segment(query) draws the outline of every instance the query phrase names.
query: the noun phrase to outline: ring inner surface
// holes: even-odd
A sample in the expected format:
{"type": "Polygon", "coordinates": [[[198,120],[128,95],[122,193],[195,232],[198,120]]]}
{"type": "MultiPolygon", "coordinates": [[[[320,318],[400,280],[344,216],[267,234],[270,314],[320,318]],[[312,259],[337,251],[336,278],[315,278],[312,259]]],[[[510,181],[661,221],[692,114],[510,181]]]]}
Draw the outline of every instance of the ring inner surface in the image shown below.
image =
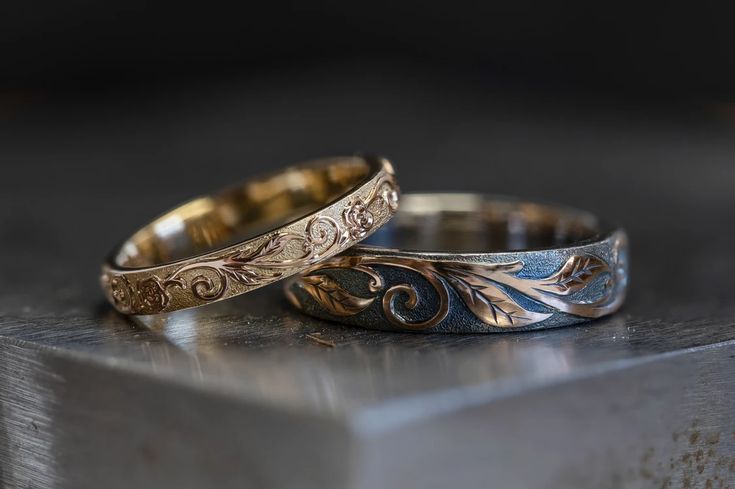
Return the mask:
{"type": "Polygon", "coordinates": [[[247,240],[306,216],[333,202],[363,182],[370,174],[370,164],[361,157],[324,160],[322,164],[291,168],[229,188],[215,195],[198,198],[180,206],[160,217],[139,230],[121,246],[113,259],[115,266],[133,268],[154,266],[198,255],[247,240]]]}
{"type": "Polygon", "coordinates": [[[472,194],[411,194],[403,196],[399,210],[392,220],[362,244],[404,250],[431,252],[479,253],[528,250],[570,246],[593,237],[599,233],[599,224],[592,214],[560,206],[491,198],[472,194]]]}

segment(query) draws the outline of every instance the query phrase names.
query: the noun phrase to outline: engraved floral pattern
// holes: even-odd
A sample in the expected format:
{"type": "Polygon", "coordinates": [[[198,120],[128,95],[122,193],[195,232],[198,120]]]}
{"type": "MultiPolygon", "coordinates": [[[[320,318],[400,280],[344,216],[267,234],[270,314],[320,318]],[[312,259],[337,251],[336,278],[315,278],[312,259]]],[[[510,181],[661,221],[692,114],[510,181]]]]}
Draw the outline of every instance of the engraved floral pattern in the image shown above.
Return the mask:
{"type": "Polygon", "coordinates": [[[132,287],[126,278],[122,277],[103,275],[102,280],[103,289],[111,303],[119,310],[122,312],[128,312],[132,310],[133,304],[133,297],[134,293],[132,287]]]}
{"type": "Polygon", "coordinates": [[[352,239],[360,239],[364,237],[369,230],[373,227],[374,221],[374,217],[364,202],[359,198],[343,212],[343,218],[347,231],[348,231],[352,239]]]}
{"type": "Polygon", "coordinates": [[[156,277],[152,277],[137,282],[137,287],[138,309],[145,313],[154,313],[159,311],[166,307],[170,299],[164,288],[156,277]]]}
{"type": "MultiPolygon", "coordinates": [[[[229,293],[233,294],[264,285],[307,268],[326,257],[336,254],[371,232],[376,224],[374,211],[382,207],[384,213],[391,214],[397,209],[398,193],[392,174],[382,174],[365,200],[358,197],[349,202],[337,219],[327,215],[318,215],[309,220],[302,233],[287,229],[276,233],[254,246],[233,249],[222,255],[210,256],[181,266],[162,276],[153,274],[137,280],[129,280],[127,274],[107,272],[102,276],[102,285],[110,301],[119,312],[137,314],[154,314],[166,311],[173,302],[175,293],[177,298],[175,309],[212,301],[222,298],[229,293]]],[[[347,312],[361,303],[350,304],[349,298],[342,298],[347,312]]],[[[321,284],[322,289],[330,285],[321,284]]]]}

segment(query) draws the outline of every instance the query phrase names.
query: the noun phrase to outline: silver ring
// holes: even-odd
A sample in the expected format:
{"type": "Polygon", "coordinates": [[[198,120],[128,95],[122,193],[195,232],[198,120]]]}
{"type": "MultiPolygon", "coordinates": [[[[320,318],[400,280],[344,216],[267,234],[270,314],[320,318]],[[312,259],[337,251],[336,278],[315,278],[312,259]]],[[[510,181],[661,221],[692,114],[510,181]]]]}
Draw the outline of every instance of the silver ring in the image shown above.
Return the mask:
{"type": "Polygon", "coordinates": [[[287,298],[300,310],[315,317],[373,329],[449,333],[483,333],[553,328],[574,324],[613,313],[622,305],[627,287],[628,267],[627,236],[622,229],[605,228],[592,214],[565,207],[475,194],[410,194],[403,197],[402,206],[394,218],[366,244],[357,245],[337,256],[322,262],[286,284],[287,298]]]}

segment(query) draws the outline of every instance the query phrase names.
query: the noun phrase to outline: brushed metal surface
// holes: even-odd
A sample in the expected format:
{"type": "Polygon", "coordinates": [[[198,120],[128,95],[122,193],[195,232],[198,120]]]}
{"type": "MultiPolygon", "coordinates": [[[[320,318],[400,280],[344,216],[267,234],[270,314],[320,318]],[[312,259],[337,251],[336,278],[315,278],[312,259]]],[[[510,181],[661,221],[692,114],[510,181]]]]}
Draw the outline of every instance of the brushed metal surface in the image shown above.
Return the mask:
{"type": "Polygon", "coordinates": [[[116,488],[131,487],[383,488],[394,487],[612,488],[735,487],[735,305],[731,283],[735,275],[733,214],[735,207],[732,127],[725,124],[659,119],[639,113],[577,112],[562,115],[515,107],[481,90],[457,90],[448,82],[435,81],[416,91],[409,77],[385,81],[340,67],[330,74],[354,81],[349,91],[306,75],[295,79],[310,88],[272,89],[273,79],[224,87],[189,87],[147,106],[151,99],[78,106],[70,120],[61,101],[31,107],[0,132],[0,158],[5,176],[0,185],[0,479],[6,487],[116,488]],[[110,246],[143,220],[193,194],[295,159],[354,150],[375,149],[392,158],[404,189],[489,191],[544,198],[588,209],[626,226],[631,240],[631,283],[624,310],[609,318],[561,330],[478,336],[431,336],[352,329],[303,317],[289,307],[279,290],[270,287],[222,304],[134,322],[112,312],[97,289],[96,269],[110,246]],[[364,117],[347,125],[340,109],[347,104],[364,111],[364,117]],[[161,191],[152,183],[171,174],[172,188],[161,191]],[[134,199],[124,191],[136,184],[134,199]]]}

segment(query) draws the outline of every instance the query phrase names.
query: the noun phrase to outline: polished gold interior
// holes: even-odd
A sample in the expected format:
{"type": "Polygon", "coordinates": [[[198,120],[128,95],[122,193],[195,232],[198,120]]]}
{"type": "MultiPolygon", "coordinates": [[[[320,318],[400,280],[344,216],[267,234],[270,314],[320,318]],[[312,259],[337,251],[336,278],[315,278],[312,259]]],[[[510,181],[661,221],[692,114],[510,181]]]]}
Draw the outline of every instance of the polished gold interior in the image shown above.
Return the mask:
{"type": "Polygon", "coordinates": [[[197,255],[246,240],[305,216],[335,201],[364,181],[370,174],[371,164],[367,159],[359,157],[329,159],[294,167],[229,188],[218,194],[195,199],[163,215],[138,231],[122,245],[113,258],[115,265],[128,268],[153,266],[197,255]]]}
{"type": "Polygon", "coordinates": [[[591,238],[599,233],[599,224],[592,214],[563,207],[488,197],[474,194],[409,194],[403,196],[400,209],[392,220],[365,243],[390,248],[428,252],[479,253],[539,249],[571,245],[591,238]]]}

